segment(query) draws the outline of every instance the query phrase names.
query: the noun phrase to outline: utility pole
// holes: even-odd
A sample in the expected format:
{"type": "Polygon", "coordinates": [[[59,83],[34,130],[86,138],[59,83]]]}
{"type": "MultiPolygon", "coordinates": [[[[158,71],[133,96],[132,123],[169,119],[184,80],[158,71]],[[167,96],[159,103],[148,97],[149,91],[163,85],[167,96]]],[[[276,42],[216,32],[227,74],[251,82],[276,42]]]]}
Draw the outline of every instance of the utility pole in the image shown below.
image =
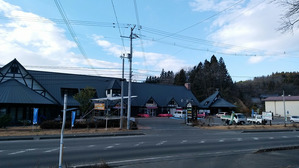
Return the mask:
{"type": "Polygon", "coordinates": [[[122,57],[121,55],[122,61],[122,72],[121,87],[121,107],[120,122],[120,129],[124,128],[123,127],[123,95],[124,81],[124,63],[125,55],[124,53],[122,57]]]}
{"type": "Polygon", "coordinates": [[[285,93],[283,89],[283,101],[284,115],[284,120],[285,118],[284,123],[284,127],[286,127],[287,118],[286,115],[285,100],[285,93]]]}
{"type": "Polygon", "coordinates": [[[120,36],[126,38],[130,38],[130,53],[128,54],[129,64],[129,75],[128,92],[128,101],[127,118],[127,128],[129,131],[130,127],[130,123],[131,109],[131,91],[132,75],[132,61],[133,53],[132,40],[136,38],[137,38],[139,37],[135,34],[133,34],[133,30],[134,30],[136,26],[135,24],[132,28],[131,26],[131,32],[129,37],[120,36]]]}
{"type": "Polygon", "coordinates": [[[59,160],[59,168],[62,168],[63,156],[63,135],[65,126],[66,116],[67,100],[67,94],[64,94],[64,100],[63,115],[63,121],[61,130],[60,145],[59,160]]]}
{"type": "Polygon", "coordinates": [[[134,37],[133,36],[133,31],[136,26],[135,24],[131,29],[130,38],[130,54],[128,55],[129,63],[129,77],[128,94],[128,103],[127,120],[127,128],[129,131],[130,127],[130,123],[131,109],[131,91],[132,75],[132,60],[133,52],[132,41],[134,37]]]}

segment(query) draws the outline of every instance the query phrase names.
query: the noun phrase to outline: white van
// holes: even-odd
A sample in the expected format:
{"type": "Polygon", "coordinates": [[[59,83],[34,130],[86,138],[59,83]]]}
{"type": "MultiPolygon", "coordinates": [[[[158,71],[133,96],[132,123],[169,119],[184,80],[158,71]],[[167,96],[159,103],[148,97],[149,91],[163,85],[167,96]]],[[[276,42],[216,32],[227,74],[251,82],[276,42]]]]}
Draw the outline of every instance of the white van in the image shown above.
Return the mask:
{"type": "Polygon", "coordinates": [[[174,117],[179,118],[185,118],[186,116],[186,110],[180,110],[182,109],[178,110],[178,108],[174,113],[174,117]]]}

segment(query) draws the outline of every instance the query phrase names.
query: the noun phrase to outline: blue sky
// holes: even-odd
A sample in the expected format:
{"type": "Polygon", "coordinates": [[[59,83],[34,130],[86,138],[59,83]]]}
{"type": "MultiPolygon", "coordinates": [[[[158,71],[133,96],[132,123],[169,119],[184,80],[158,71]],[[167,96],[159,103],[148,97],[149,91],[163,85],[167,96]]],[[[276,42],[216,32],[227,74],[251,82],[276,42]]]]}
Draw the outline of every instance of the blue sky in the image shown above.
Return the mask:
{"type": "MultiPolygon", "coordinates": [[[[70,23],[73,34],[68,29],[56,5],[54,0],[0,0],[0,66],[4,65],[16,57],[27,69],[119,77],[121,76],[121,62],[120,55],[129,52],[130,40],[119,36],[130,36],[130,29],[133,25],[137,25],[133,32],[140,37],[133,40],[133,80],[142,81],[148,76],[159,75],[162,69],[177,72],[182,68],[187,69],[192,67],[214,55],[218,58],[223,57],[228,70],[234,81],[247,80],[258,76],[269,75],[273,72],[288,72],[298,71],[299,59],[299,30],[295,29],[293,33],[282,33],[277,30],[280,25],[282,13],[285,9],[269,0],[146,0],[59,0],[60,4],[70,23]],[[75,42],[74,37],[80,44],[82,53],[75,42]]],[[[126,75],[128,72],[128,60],[125,61],[126,75]]]]}

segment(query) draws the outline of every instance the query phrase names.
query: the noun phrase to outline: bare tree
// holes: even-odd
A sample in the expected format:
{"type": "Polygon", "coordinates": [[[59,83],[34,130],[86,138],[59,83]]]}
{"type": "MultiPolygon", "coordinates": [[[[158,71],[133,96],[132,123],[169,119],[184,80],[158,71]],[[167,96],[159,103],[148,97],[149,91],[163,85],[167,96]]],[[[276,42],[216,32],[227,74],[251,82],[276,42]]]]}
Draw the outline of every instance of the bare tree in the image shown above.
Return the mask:
{"type": "Polygon", "coordinates": [[[282,15],[281,20],[282,18],[282,23],[278,30],[283,31],[281,32],[286,32],[291,31],[292,33],[295,28],[299,28],[299,0],[274,0],[274,2],[276,2],[281,5],[285,7],[286,9],[285,13],[282,15]]]}

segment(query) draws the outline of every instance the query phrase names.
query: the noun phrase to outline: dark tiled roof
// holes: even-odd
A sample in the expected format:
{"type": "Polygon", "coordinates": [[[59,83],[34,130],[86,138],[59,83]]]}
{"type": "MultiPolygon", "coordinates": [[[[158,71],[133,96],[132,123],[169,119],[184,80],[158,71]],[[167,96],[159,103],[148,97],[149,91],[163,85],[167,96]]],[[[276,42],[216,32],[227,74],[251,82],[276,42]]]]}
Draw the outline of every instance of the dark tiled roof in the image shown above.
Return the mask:
{"type": "Polygon", "coordinates": [[[53,102],[42,96],[37,93],[14,79],[10,79],[0,84],[0,102],[3,103],[9,103],[28,104],[54,104],[53,102]]]}
{"type": "Polygon", "coordinates": [[[228,102],[222,98],[219,98],[215,103],[210,106],[212,107],[216,107],[221,108],[222,107],[235,108],[236,106],[228,102]]]}
{"type": "Polygon", "coordinates": [[[231,108],[236,107],[236,106],[228,102],[222,98],[221,99],[220,93],[221,92],[217,91],[216,92],[207,98],[203,101],[201,102],[200,107],[203,108],[207,109],[211,107],[218,107],[218,108],[222,107],[226,107],[231,108]]]}
{"type": "MultiPolygon", "coordinates": [[[[34,71],[29,71],[35,78],[37,80],[63,105],[63,97],[60,88],[75,88],[82,89],[88,86],[96,89],[98,97],[107,97],[105,92],[107,88],[116,88],[120,87],[118,80],[121,79],[104,77],[82,75],[68,74],[50,72],[34,71]]],[[[199,106],[199,103],[195,97],[190,90],[188,90],[183,86],[162,85],[158,84],[136,83],[132,82],[132,95],[138,97],[132,99],[132,106],[145,106],[146,102],[151,98],[155,100],[159,107],[166,107],[171,100],[173,99],[177,102],[180,107],[185,107],[187,103],[186,100],[194,101],[191,103],[196,106],[199,106]]],[[[79,104],[70,96],[68,96],[68,106],[78,106],[79,104]]],[[[128,83],[124,81],[124,96],[128,96],[128,83]]]]}
{"type": "MultiPolygon", "coordinates": [[[[266,101],[283,101],[283,97],[281,96],[277,96],[273,97],[269,97],[263,100],[266,101]]],[[[299,101],[299,96],[285,96],[285,101],[299,101]]]]}

